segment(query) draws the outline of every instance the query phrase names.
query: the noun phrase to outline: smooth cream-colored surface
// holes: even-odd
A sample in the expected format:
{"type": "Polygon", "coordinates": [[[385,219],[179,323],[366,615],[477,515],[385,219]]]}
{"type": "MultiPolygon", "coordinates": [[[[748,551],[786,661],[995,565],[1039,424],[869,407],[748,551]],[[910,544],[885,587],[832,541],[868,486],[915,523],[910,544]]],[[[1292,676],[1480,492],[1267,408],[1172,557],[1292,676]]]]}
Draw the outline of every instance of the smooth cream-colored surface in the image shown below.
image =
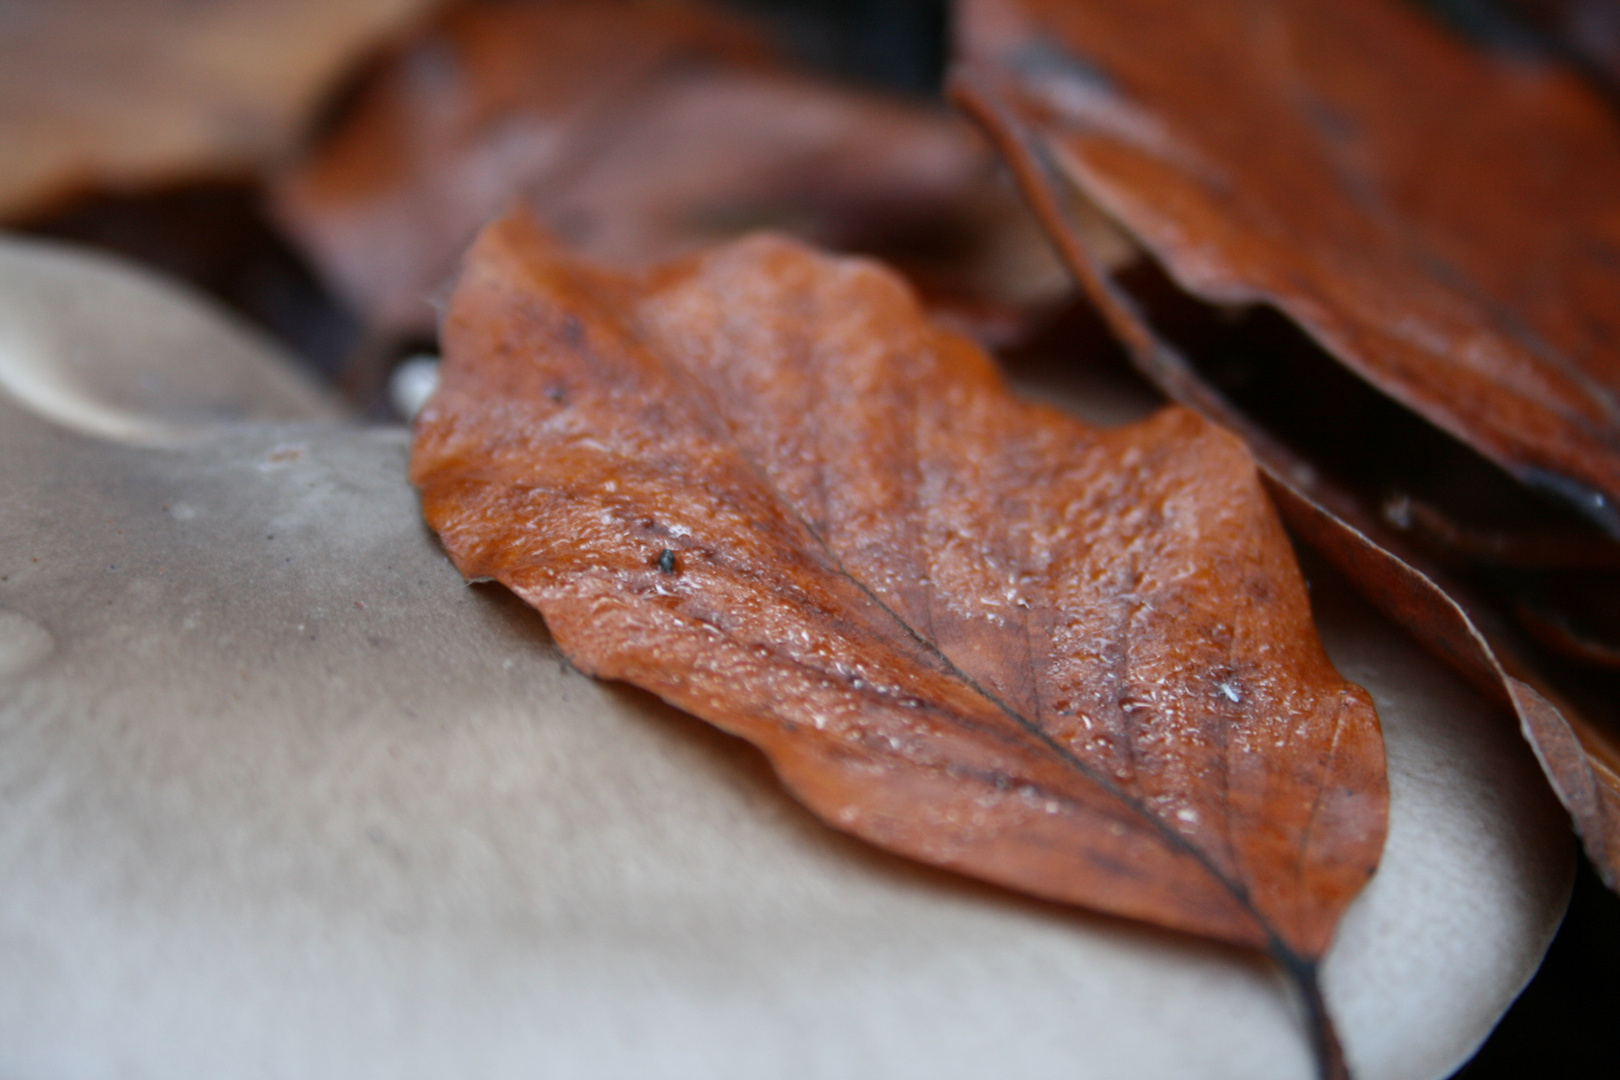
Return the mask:
{"type": "Polygon", "coordinates": [[[12,239],[0,245],[0,389],[31,412],[82,433],[133,442],[168,442],[244,419],[339,418],[342,412],[268,340],[206,301],[181,296],[176,287],[127,262],[58,245],[12,239]]]}
{"type": "MultiPolygon", "coordinates": [[[[406,433],[322,419],[181,424],[159,444],[118,441],[15,396],[0,374],[0,965],[0,1077],[570,1078],[1155,1077],[1305,1078],[1312,1069],[1289,991],[1263,960],[1165,933],[1023,899],[884,855],[827,829],[785,798],[756,752],[641,694],[581,677],[552,648],[540,618],[494,586],[465,586],[424,529],[405,479],[406,433]]],[[[1534,969],[1563,912],[1572,867],[1570,834],[1516,731],[1329,579],[1316,578],[1325,640],[1342,670],[1372,691],[1387,730],[1393,802],[1384,867],[1350,911],[1326,968],[1327,993],[1361,1080],[1443,1077],[1476,1045],[1534,969]]],[[[0,251],[0,334],[14,319],[28,252],[0,251]]],[[[184,350],[191,364],[275,368],[275,358],[246,349],[184,350]]],[[[102,341],[92,305],[79,306],[49,341],[102,341]]],[[[0,364],[57,365],[35,345],[0,337],[0,364]]],[[[187,301],[169,296],[149,311],[151,328],[192,319],[187,301]]]]}

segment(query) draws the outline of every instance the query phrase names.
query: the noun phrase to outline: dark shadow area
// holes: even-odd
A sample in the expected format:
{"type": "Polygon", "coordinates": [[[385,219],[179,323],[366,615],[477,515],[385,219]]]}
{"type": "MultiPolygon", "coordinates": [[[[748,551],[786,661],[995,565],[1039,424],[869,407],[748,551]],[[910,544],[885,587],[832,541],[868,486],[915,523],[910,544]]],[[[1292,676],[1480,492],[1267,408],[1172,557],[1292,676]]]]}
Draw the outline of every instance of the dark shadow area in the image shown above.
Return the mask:
{"type": "Polygon", "coordinates": [[[1620,4],[1613,0],[1408,0],[1473,44],[1512,59],[1540,59],[1563,65],[1580,73],[1611,107],[1620,112],[1620,4]]]}
{"type": "Polygon", "coordinates": [[[1143,259],[1116,276],[1161,337],[1177,348],[1215,389],[1339,486],[1359,496],[1369,512],[1401,530],[1421,527],[1401,520],[1400,500],[1427,505],[1462,532],[1518,531],[1533,523],[1536,537],[1586,538],[1608,550],[1610,541],[1573,508],[1527,488],[1490,461],[1373,388],[1332,357],[1284,314],[1264,304],[1223,310],[1181,291],[1155,262],[1143,259]]]}
{"type": "Polygon", "coordinates": [[[940,93],[947,56],[949,4],[944,0],[722,0],[725,6],[762,19],[788,54],[803,63],[848,78],[919,96],[937,97],[940,93]]]}
{"type": "Polygon", "coordinates": [[[1544,28],[1527,19],[1516,3],[1505,0],[1409,0],[1413,4],[1476,46],[1509,55],[1531,56],[1548,54],[1553,46],[1544,28]]]}

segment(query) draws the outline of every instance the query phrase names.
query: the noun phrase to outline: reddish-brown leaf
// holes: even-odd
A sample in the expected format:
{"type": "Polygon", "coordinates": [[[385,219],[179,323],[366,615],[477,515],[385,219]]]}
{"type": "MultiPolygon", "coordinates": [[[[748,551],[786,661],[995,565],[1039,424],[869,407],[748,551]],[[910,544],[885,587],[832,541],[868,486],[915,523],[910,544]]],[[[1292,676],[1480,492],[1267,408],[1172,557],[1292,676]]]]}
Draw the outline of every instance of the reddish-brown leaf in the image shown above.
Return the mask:
{"type": "Polygon", "coordinates": [[[971,300],[963,314],[1000,326],[1026,302],[1048,300],[1068,288],[1063,274],[1009,187],[996,181],[994,156],[968,123],[938,108],[849,87],[785,68],[746,25],[696,3],[651,3],[632,0],[547,0],[528,4],[475,2],[454,7],[382,62],[330,133],[276,185],[278,216],[333,283],[384,333],[429,332],[434,321],[433,300],[478,228],[520,198],[559,236],[590,257],[624,267],[643,267],[714,240],[770,224],[832,247],[899,255],[942,298],[971,300]]]}
{"type": "Polygon", "coordinates": [[[1317,5],[1298,0],[1249,0],[1225,6],[1146,0],[1121,3],[969,0],[961,39],[970,58],[955,78],[958,95],[996,136],[1070,264],[1148,374],[1170,395],[1244,436],[1265,471],[1288,523],[1348,572],[1376,603],[1514,711],[1607,881],[1620,884],[1620,742],[1535,675],[1520,639],[1490,608],[1391,531],[1360,502],[1204,379],[1125,281],[1135,245],[1162,264],[1177,285],[1210,303],[1271,303],[1359,376],[1532,484],[1570,500],[1612,531],[1620,452],[1615,403],[1620,364],[1620,133],[1601,105],[1576,79],[1555,70],[1478,55],[1401,6],[1380,0],[1317,5]],[[1142,35],[1147,25],[1175,26],[1175,33],[1142,35]]]}
{"type": "Polygon", "coordinates": [[[968,0],[962,36],[978,80],[1034,133],[1044,159],[1147,247],[1185,289],[1214,303],[1271,303],[1369,383],[1530,483],[1568,497],[1612,531],[1620,532],[1620,145],[1620,124],[1583,82],[1559,69],[1480,53],[1398,0],[1239,0],[1217,4],[1186,0],[968,0]]]}
{"type": "Polygon", "coordinates": [[[785,238],[751,237],[631,278],[592,267],[567,254],[525,215],[494,222],[472,248],[445,318],[443,384],[419,418],[411,469],[429,519],[464,575],[500,580],[541,610],[562,649],[588,673],[630,681],[762,747],[789,788],[826,821],[886,848],[1048,898],[1271,951],[1308,984],[1342,910],[1375,868],[1388,803],[1378,722],[1365,692],[1338,677],[1319,645],[1289,544],[1240,441],[1179,407],[1127,428],[1098,430],[1010,395],[987,357],[965,338],[930,326],[906,285],[871,261],[823,257],[785,238]]]}

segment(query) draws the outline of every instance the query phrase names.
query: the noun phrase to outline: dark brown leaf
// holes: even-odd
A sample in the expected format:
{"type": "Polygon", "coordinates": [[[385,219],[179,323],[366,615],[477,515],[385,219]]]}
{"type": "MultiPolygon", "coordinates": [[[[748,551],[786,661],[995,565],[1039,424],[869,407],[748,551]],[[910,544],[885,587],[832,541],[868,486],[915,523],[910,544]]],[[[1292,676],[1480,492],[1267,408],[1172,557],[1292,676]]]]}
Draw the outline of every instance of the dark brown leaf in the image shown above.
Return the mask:
{"type": "Polygon", "coordinates": [[[382,62],[329,134],[277,186],[280,218],[331,281],[383,333],[426,333],[434,324],[433,299],[478,228],[520,197],[559,236],[590,257],[627,268],[649,265],[714,240],[768,225],[832,246],[893,257],[962,318],[995,333],[1026,304],[1061,296],[1069,284],[1008,184],[999,183],[993,156],[970,125],[940,109],[839,84],[785,68],[745,24],[694,3],[650,3],[631,0],[548,0],[529,4],[476,2],[456,7],[382,62]]]}
{"type": "Polygon", "coordinates": [[[787,239],[757,236],[631,278],[594,268],[567,254],[525,215],[493,223],[473,247],[444,321],[444,383],[419,418],[411,469],[429,519],[464,575],[500,580],[542,611],[561,648],[588,673],[630,681],[762,747],[793,792],[828,822],[891,850],[1042,896],[1273,952],[1308,991],[1341,910],[1374,870],[1388,803],[1377,719],[1364,692],[1338,677],[1320,648],[1290,547],[1239,440],[1178,407],[1126,428],[1102,431],[1010,396],[987,357],[966,339],[931,327],[903,282],[869,261],[821,257],[787,239]]]}
{"type": "MultiPolygon", "coordinates": [[[[1470,590],[1436,568],[1348,492],[1211,384],[1149,314],[1149,303],[1129,284],[1140,252],[1158,260],[1175,284],[1211,304],[1272,304],[1371,385],[1473,446],[1528,483],[1570,500],[1612,532],[1620,441],[1614,406],[1620,354],[1620,136],[1599,102],[1573,77],[1527,63],[1514,66],[1473,53],[1415,14],[1385,0],[1316,5],[1297,0],[1253,0],[1223,8],[1161,0],[1119,3],[969,0],[963,35],[969,59],[955,78],[958,95],[996,136],[1070,263],[1149,376],[1168,394],[1243,435],[1265,470],[1287,522],[1347,571],[1373,600],[1516,713],[1606,881],[1620,883],[1620,744],[1531,668],[1518,634],[1470,590]],[[1177,34],[1143,35],[1137,27],[1175,24],[1177,34]]],[[[1369,428],[1356,437],[1376,441],[1387,433],[1369,428]]]]}

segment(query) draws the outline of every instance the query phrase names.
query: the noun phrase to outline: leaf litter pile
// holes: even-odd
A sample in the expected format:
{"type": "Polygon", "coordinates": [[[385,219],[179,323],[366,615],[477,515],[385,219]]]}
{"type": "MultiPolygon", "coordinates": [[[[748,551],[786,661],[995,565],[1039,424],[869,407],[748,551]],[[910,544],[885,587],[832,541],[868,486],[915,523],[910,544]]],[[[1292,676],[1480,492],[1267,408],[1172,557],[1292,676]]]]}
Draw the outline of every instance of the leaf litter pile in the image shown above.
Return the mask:
{"type": "MultiPolygon", "coordinates": [[[[427,517],[466,576],[499,580],[541,610],[559,645],[583,671],[636,684],[761,747],[790,791],[827,822],[892,851],[1040,896],[1268,952],[1301,988],[1324,1076],[1345,1071],[1314,974],[1342,912],[1376,868],[1388,814],[1381,739],[1368,695],[1336,675],[1319,645],[1285,526],[1518,721],[1605,883],[1620,884],[1620,418],[1620,4],[1419,4],[1397,0],[962,0],[953,7],[951,94],[961,113],[801,69],[735,13],[694,3],[350,0],[317,6],[330,34],[308,34],[295,7],[233,0],[206,33],[155,37],[173,65],[111,70],[107,43],[130,30],[42,7],[5,40],[0,95],[28,103],[0,119],[9,140],[32,148],[0,169],[0,213],[11,227],[99,242],[190,274],[272,326],[296,325],[359,407],[377,411],[392,363],[413,350],[443,351],[440,388],[418,418],[411,470],[427,517]],[[1100,430],[1010,394],[987,351],[1036,347],[1086,304],[1107,324],[1060,355],[1085,364],[1109,333],[1173,405],[1134,425],[1100,430]],[[222,84],[233,39],[280,59],[222,84]],[[98,105],[74,85],[90,70],[118,89],[98,105]],[[318,117],[310,107],[346,64],[348,81],[318,117]]],[[[151,36],[176,4],[146,0],[119,15],[151,36]]]]}

